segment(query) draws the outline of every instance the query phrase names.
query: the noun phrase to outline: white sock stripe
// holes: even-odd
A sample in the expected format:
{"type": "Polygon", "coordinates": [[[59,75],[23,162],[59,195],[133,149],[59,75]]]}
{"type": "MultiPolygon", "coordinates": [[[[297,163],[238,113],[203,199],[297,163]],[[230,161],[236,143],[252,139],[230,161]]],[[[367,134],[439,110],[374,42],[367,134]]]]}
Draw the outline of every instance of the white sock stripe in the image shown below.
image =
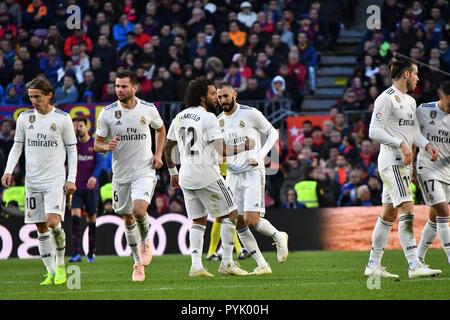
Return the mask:
{"type": "Polygon", "coordinates": [[[382,219],[379,216],[378,220],[382,225],[387,227],[390,228],[394,225],[392,224],[394,223],[386,221],[382,219]]]}
{"type": "Polygon", "coordinates": [[[238,230],[237,231],[239,234],[244,233],[248,230],[249,230],[249,227],[247,226],[238,230]]]}
{"type": "Polygon", "coordinates": [[[193,224],[191,228],[191,229],[195,229],[200,231],[203,232],[206,230],[206,226],[198,224],[193,224]]]}
{"type": "Polygon", "coordinates": [[[414,214],[410,213],[403,213],[405,214],[401,214],[399,218],[399,221],[413,221],[414,219],[414,214]]]}
{"type": "Polygon", "coordinates": [[[131,225],[125,225],[126,229],[131,230],[132,230],[136,227],[136,223],[135,223],[131,225]]]}
{"type": "Polygon", "coordinates": [[[427,223],[429,226],[430,227],[434,229],[436,229],[436,222],[434,222],[428,219],[427,223]]]}
{"type": "Polygon", "coordinates": [[[450,218],[448,217],[436,217],[436,223],[448,223],[450,220],[450,218]]]}

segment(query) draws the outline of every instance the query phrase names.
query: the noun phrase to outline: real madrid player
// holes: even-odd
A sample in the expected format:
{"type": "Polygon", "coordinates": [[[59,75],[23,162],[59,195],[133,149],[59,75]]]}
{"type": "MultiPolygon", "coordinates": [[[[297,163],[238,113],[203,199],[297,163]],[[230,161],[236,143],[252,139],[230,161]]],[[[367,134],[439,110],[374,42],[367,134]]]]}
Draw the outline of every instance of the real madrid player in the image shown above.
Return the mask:
{"type": "Polygon", "coordinates": [[[241,143],[247,137],[254,139],[256,143],[255,149],[240,154],[227,157],[227,182],[233,193],[239,214],[237,228],[239,237],[246,248],[252,255],[258,265],[254,271],[255,274],[264,274],[272,272],[270,267],[262,255],[255,239],[248,226],[252,227],[261,234],[273,238],[277,248],[277,258],[279,262],[284,262],[288,256],[288,237],[287,233],[279,231],[264,217],[265,207],[264,199],[265,195],[265,172],[264,159],[278,140],[278,133],[269,121],[256,109],[248,106],[237,104],[236,99],[237,95],[234,89],[228,85],[224,85],[218,92],[219,103],[223,111],[218,117],[224,140],[229,147],[241,143]],[[260,134],[268,135],[265,145],[261,145],[260,134]]]}
{"type": "Polygon", "coordinates": [[[238,214],[229,188],[220,173],[217,157],[241,153],[254,147],[254,140],[243,138],[242,143],[227,147],[222,136],[217,118],[211,111],[215,107],[217,100],[217,94],[216,89],[212,82],[201,77],[190,82],[186,94],[186,109],[176,115],[171,124],[168,134],[165,150],[165,156],[171,177],[171,188],[182,188],[188,215],[193,221],[189,236],[191,256],[191,268],[189,273],[191,277],[213,277],[202,265],[202,252],[208,212],[213,218],[220,218],[221,222],[220,229],[223,252],[219,273],[226,275],[236,275],[243,276],[249,273],[241,268],[233,261],[232,253],[234,245],[233,239],[235,231],[235,226],[238,214]],[[178,145],[181,165],[179,174],[174,164],[172,150],[178,145]]]}
{"type": "Polygon", "coordinates": [[[375,100],[373,113],[369,130],[369,137],[381,144],[378,160],[378,168],[380,176],[383,182],[382,211],[375,226],[372,237],[372,247],[368,263],[364,271],[365,276],[377,275],[383,277],[397,278],[399,276],[389,273],[381,264],[384,249],[388,241],[391,228],[398,214],[400,214],[398,232],[400,240],[409,268],[408,273],[409,277],[438,275],[442,271],[430,269],[422,264],[418,259],[416,242],[413,230],[413,201],[410,186],[412,174],[412,149],[413,143],[434,161],[438,158],[438,151],[421,133],[416,117],[416,101],[406,92],[414,90],[419,79],[417,65],[408,60],[393,60],[390,64],[390,75],[393,80],[393,85],[386,90],[375,100]]]}
{"type": "Polygon", "coordinates": [[[72,194],[76,189],[77,153],[76,145],[77,141],[70,116],[66,113],[52,106],[51,101],[54,95],[52,87],[48,81],[36,78],[27,84],[28,94],[34,109],[22,112],[17,121],[14,143],[9,155],[5,172],[2,178],[2,184],[6,187],[11,186],[13,171],[25,147],[26,173],[25,181],[26,195],[26,204],[25,223],[32,223],[36,224],[38,235],[38,249],[47,271],[47,275],[41,285],[62,284],[66,282],[66,272],[64,260],[66,241],[64,230],[60,224],[64,217],[66,193],[72,194]],[[68,161],[68,171],[67,180],[65,167],[66,153],[68,161]]]}
{"type": "Polygon", "coordinates": [[[450,239],[449,216],[448,204],[450,200],[450,88],[450,82],[447,81],[442,84],[439,91],[440,96],[440,100],[435,102],[421,104],[418,108],[416,113],[422,134],[439,150],[440,155],[438,160],[432,162],[421,149],[419,153],[416,166],[417,178],[421,188],[423,197],[426,203],[430,207],[429,220],[425,225],[423,230],[418,249],[418,256],[422,263],[424,263],[427,249],[432,243],[438,233],[443,248],[447,256],[448,261],[450,264],[450,239]]]}
{"type": "Polygon", "coordinates": [[[132,281],[145,281],[145,267],[150,264],[152,258],[149,237],[149,218],[147,212],[156,184],[156,176],[155,169],[162,168],[162,155],[166,133],[164,125],[159,113],[154,105],[135,97],[138,81],[136,74],[132,71],[125,70],[117,73],[115,86],[118,100],[101,111],[97,122],[96,137],[94,145],[95,151],[102,153],[112,151],[113,193],[113,207],[116,213],[121,214],[124,219],[126,231],[126,238],[134,256],[134,263],[132,277],[132,281]],[[150,127],[156,130],[155,136],[156,144],[155,152],[153,156],[150,127]]]}

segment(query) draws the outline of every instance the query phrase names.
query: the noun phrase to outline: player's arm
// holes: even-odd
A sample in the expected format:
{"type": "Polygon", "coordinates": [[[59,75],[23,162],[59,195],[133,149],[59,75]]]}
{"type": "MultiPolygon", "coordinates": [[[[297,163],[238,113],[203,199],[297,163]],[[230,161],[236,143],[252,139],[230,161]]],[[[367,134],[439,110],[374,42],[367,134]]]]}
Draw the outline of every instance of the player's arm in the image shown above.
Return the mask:
{"type": "Polygon", "coordinates": [[[150,108],[151,120],[150,125],[156,131],[155,136],[156,145],[155,149],[155,153],[152,160],[152,168],[157,169],[161,168],[163,164],[162,158],[166,137],[166,130],[162,119],[156,107],[154,105],[150,108]]]}
{"type": "Polygon", "coordinates": [[[369,138],[387,146],[391,146],[399,148],[403,156],[403,161],[404,165],[409,165],[412,160],[412,151],[410,146],[404,141],[400,139],[393,136],[386,132],[385,128],[387,120],[392,108],[392,103],[387,95],[382,95],[375,100],[373,112],[369,128],[369,138]]]}
{"type": "Polygon", "coordinates": [[[76,147],[77,141],[73,124],[69,116],[65,117],[65,121],[66,121],[63,133],[63,142],[64,142],[67,154],[68,171],[68,175],[66,183],[64,187],[65,191],[69,194],[73,194],[76,190],[75,181],[76,181],[78,160],[77,149],[76,147]]]}
{"type": "Polygon", "coordinates": [[[236,155],[242,152],[254,149],[255,145],[255,141],[254,140],[250,138],[246,138],[244,143],[239,144],[235,145],[227,145],[222,137],[218,139],[214,140],[212,143],[214,148],[218,154],[225,157],[230,156],[236,155]]]}
{"type": "Polygon", "coordinates": [[[95,156],[95,167],[90,178],[88,179],[87,184],[87,188],[90,189],[94,189],[96,186],[101,172],[104,166],[104,157],[100,153],[96,153],[95,156]]]}
{"type": "MultiPolygon", "coordinates": [[[[255,109],[255,114],[256,120],[255,125],[258,130],[262,133],[267,135],[267,138],[264,144],[261,148],[258,153],[258,158],[263,159],[266,157],[277,141],[279,137],[279,133],[273,126],[265,117],[261,112],[255,109]]],[[[256,164],[252,164],[257,166],[257,161],[256,164]]]]}
{"type": "Polygon", "coordinates": [[[176,189],[180,188],[179,184],[178,183],[178,171],[176,167],[175,163],[172,157],[174,148],[177,146],[176,134],[174,129],[175,127],[172,120],[172,123],[169,129],[167,136],[166,142],[164,148],[164,153],[165,159],[170,175],[170,182],[172,189],[176,189]]]}
{"type": "Polygon", "coordinates": [[[156,129],[155,138],[156,143],[155,152],[153,159],[152,168],[157,169],[161,168],[163,164],[162,157],[163,154],[166,137],[166,130],[164,125],[163,124],[160,128],[156,129]]]}
{"type": "Polygon", "coordinates": [[[96,137],[94,141],[94,151],[101,153],[106,153],[110,151],[114,151],[118,145],[118,141],[116,137],[107,141],[107,138],[109,134],[109,127],[107,122],[105,118],[105,112],[106,111],[102,110],[98,118],[97,122],[96,133],[96,137]]]}
{"type": "Polygon", "coordinates": [[[438,152],[437,148],[430,143],[425,137],[422,133],[420,129],[420,123],[419,123],[417,115],[413,115],[415,116],[414,133],[414,144],[419,148],[423,149],[429,153],[431,157],[431,161],[435,161],[438,157],[438,152]]]}
{"type": "Polygon", "coordinates": [[[374,104],[374,108],[369,128],[369,135],[370,139],[374,140],[382,144],[389,146],[393,146],[399,148],[402,143],[402,140],[395,137],[386,132],[385,127],[390,113],[392,108],[392,103],[387,95],[377,98],[374,104]]]}
{"type": "Polygon", "coordinates": [[[22,117],[19,116],[17,122],[15,135],[14,139],[14,143],[8,157],[7,164],[3,175],[1,180],[4,187],[10,187],[12,178],[12,174],[19,160],[22,153],[25,139],[25,134],[22,123],[22,117]]]}

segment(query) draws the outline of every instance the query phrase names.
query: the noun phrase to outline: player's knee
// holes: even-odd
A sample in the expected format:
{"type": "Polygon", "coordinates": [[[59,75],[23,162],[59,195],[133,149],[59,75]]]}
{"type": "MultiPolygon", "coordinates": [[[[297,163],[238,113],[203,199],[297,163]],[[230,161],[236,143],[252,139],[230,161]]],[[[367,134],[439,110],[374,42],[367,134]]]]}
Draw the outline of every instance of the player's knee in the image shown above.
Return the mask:
{"type": "Polygon", "coordinates": [[[237,210],[232,211],[230,214],[229,212],[228,218],[235,224],[237,223],[238,215],[238,214],[237,210]]]}
{"type": "Polygon", "coordinates": [[[250,213],[246,213],[245,216],[245,221],[248,226],[255,227],[258,223],[260,218],[259,213],[255,213],[254,212],[250,213]]]}
{"type": "Polygon", "coordinates": [[[36,226],[39,233],[45,233],[49,231],[46,223],[37,223],[36,226]]]}
{"type": "Polygon", "coordinates": [[[204,217],[193,219],[193,223],[195,224],[206,225],[207,223],[207,216],[204,216],[204,217]]]}
{"type": "Polygon", "coordinates": [[[48,227],[53,228],[57,227],[60,223],[61,221],[61,217],[59,215],[55,214],[48,214],[47,217],[47,221],[46,219],[47,225],[48,227]]]}
{"type": "Polygon", "coordinates": [[[135,223],[135,219],[133,215],[127,214],[128,215],[124,215],[123,218],[126,225],[131,225],[135,223]]]}
{"type": "Polygon", "coordinates": [[[245,228],[247,225],[245,221],[244,216],[240,215],[238,215],[237,223],[236,224],[236,228],[239,229],[245,228]]]}

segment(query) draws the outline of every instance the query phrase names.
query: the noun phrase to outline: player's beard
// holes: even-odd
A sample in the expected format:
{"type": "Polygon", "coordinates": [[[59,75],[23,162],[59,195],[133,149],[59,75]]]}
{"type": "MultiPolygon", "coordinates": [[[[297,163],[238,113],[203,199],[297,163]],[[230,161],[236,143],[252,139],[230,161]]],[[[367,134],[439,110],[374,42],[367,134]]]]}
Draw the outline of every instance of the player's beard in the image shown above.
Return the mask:
{"type": "Polygon", "coordinates": [[[407,83],[406,84],[408,92],[410,92],[414,90],[415,89],[415,85],[413,84],[412,80],[407,80],[407,83]]]}
{"type": "Polygon", "coordinates": [[[222,106],[223,111],[228,112],[230,112],[233,108],[236,102],[235,98],[233,96],[231,102],[232,103],[228,103],[223,105],[222,106]]]}
{"type": "Polygon", "coordinates": [[[124,97],[123,98],[119,98],[118,96],[118,99],[121,103],[126,104],[130,101],[130,98],[131,100],[133,96],[131,95],[124,94],[124,97]]]}

